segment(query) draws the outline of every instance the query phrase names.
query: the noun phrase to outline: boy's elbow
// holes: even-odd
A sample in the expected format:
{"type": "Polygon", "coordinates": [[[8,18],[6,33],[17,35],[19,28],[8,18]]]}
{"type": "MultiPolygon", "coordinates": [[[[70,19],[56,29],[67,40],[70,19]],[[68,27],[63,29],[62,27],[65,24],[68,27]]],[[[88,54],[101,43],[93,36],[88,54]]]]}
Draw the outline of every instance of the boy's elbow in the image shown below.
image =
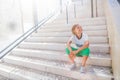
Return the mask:
{"type": "Polygon", "coordinates": [[[68,47],[69,45],[67,42],[66,46],[68,47]]]}
{"type": "Polygon", "coordinates": [[[67,47],[71,46],[69,45],[71,44],[67,43],[67,47]]]}
{"type": "Polygon", "coordinates": [[[85,43],[86,47],[89,47],[89,41],[86,41],[85,43]]]}
{"type": "Polygon", "coordinates": [[[68,41],[67,43],[67,47],[70,47],[71,42],[68,41]]]}

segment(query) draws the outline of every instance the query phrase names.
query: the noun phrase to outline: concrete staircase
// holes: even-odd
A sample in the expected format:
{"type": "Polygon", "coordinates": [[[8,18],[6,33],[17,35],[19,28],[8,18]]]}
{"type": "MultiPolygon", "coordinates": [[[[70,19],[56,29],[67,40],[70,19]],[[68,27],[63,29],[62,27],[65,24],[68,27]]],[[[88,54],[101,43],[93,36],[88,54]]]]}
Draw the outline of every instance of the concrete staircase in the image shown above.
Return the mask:
{"type": "MultiPolygon", "coordinates": [[[[97,17],[99,18],[95,18],[81,19],[82,20],[77,19],[73,19],[69,21],[69,24],[66,24],[66,21],[61,19],[56,19],[52,22],[45,25],[38,30],[37,33],[34,33],[30,36],[23,42],[20,45],[10,52],[10,54],[6,56],[1,60],[0,69],[0,75],[1,75],[10,79],[17,80],[112,80],[113,76],[111,72],[112,72],[111,65],[111,58],[109,53],[110,49],[109,47],[107,31],[106,22],[104,17],[97,17]],[[81,58],[76,58],[77,68],[71,72],[68,68],[69,64],[69,60],[66,54],[65,53],[65,45],[67,41],[71,35],[71,28],[74,23],[79,23],[83,28],[84,32],[86,32],[89,36],[90,44],[91,54],[88,61],[87,62],[87,67],[86,65],[87,73],[82,75],[79,71],[80,64],[81,62],[81,58]]],[[[71,45],[75,46],[74,44],[71,45]]]]}

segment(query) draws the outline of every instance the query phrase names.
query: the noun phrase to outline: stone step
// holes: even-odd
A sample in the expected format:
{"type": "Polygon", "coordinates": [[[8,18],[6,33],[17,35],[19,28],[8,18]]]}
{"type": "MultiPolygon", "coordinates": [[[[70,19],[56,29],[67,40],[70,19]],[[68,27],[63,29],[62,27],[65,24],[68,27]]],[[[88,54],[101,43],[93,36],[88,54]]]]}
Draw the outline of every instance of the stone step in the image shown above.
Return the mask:
{"type": "MultiPolygon", "coordinates": [[[[71,24],[78,23],[82,25],[105,25],[106,23],[106,22],[105,18],[89,18],[87,19],[71,19],[68,21],[70,25],[71,24]]],[[[58,19],[54,20],[53,22],[45,24],[48,25],[56,25],[63,24],[67,24],[66,21],[66,19],[64,19],[58,20],[60,19],[56,20],[58,19]]]]}
{"type": "Polygon", "coordinates": [[[10,79],[1,75],[0,76],[0,80],[13,80],[11,79],[10,79]]]}
{"type": "MultiPolygon", "coordinates": [[[[34,33],[30,36],[35,36],[48,37],[52,36],[53,37],[69,37],[73,34],[70,32],[36,32],[38,33],[34,33]]],[[[101,30],[97,31],[85,31],[83,32],[88,34],[88,36],[107,36],[108,34],[107,35],[107,30],[101,30]]]]}
{"type": "MultiPolygon", "coordinates": [[[[58,32],[58,31],[62,32],[67,31],[71,31],[72,27],[72,26],[73,25],[69,26],[63,25],[65,26],[45,26],[39,29],[38,31],[42,32],[46,31],[47,32],[58,32]]],[[[100,26],[82,26],[84,32],[85,31],[91,31],[98,30],[96,31],[101,30],[107,30],[107,27],[104,25],[100,26]]]]}
{"type": "MultiPolygon", "coordinates": [[[[67,22],[71,22],[73,20],[71,19],[75,19],[78,18],[76,19],[81,19],[90,18],[91,16],[92,15],[84,14],[80,14],[76,15],[76,18],[75,18],[74,14],[70,14],[72,15],[69,15],[69,20],[68,18],[69,21],[67,22]]],[[[66,24],[67,23],[66,16],[64,15],[61,17],[56,19],[65,20],[66,24]]]]}
{"type": "Polygon", "coordinates": [[[7,63],[1,63],[0,66],[0,74],[3,76],[7,77],[9,79],[0,79],[3,80],[77,80],[75,79],[66,77],[58,75],[45,72],[41,71],[34,70],[32,69],[19,66],[14,65],[7,63]]]}
{"type": "MultiPolygon", "coordinates": [[[[53,43],[51,42],[55,43],[53,42],[58,43],[67,43],[67,41],[68,41],[70,37],[30,37],[26,39],[25,42],[42,42],[40,43],[44,42],[43,43],[47,42],[48,43],[53,43]]],[[[95,36],[97,37],[91,37],[90,35],[89,40],[92,45],[94,43],[95,44],[108,43],[108,38],[106,37],[99,37],[95,36]]]]}
{"type": "MultiPolygon", "coordinates": [[[[68,20],[71,20],[72,22],[72,19],[80,19],[91,18],[91,13],[90,12],[86,12],[86,11],[81,13],[80,11],[76,11],[76,15],[75,17],[74,11],[69,11],[70,14],[68,14],[68,20]]],[[[59,20],[57,19],[61,20],[65,20],[66,18],[66,13],[64,13],[59,16],[58,17],[56,20],[59,20]]]]}
{"type": "MultiPolygon", "coordinates": [[[[75,6],[69,7],[68,12],[69,19],[74,18],[80,19],[84,19],[84,18],[80,18],[77,16],[83,17],[81,16],[85,16],[85,18],[93,18],[91,17],[91,13],[90,10],[85,10],[86,9],[88,8],[85,8],[85,6],[83,7],[79,5],[80,6],[76,6],[76,16],[75,18],[74,7],[75,6]],[[84,10],[82,9],[84,8],[84,10]]],[[[59,18],[66,18],[66,11],[62,11],[64,12],[57,17],[59,18]]],[[[97,16],[100,18],[106,18],[103,16],[97,16]]]]}
{"type": "MultiPolygon", "coordinates": [[[[65,53],[66,52],[57,51],[53,51],[47,50],[49,51],[43,50],[38,50],[24,49],[18,49],[20,48],[13,50],[12,53],[14,55],[23,56],[32,57],[44,59],[51,60],[62,61],[69,62],[69,58],[68,57],[65,53]]],[[[91,53],[88,62],[87,60],[87,64],[97,65],[102,66],[109,66],[110,68],[111,64],[111,59],[109,54],[102,54],[98,53],[100,54],[96,53],[98,54],[91,53]]],[[[81,64],[81,59],[82,58],[78,57],[76,59],[77,61],[75,62],[79,64],[80,62],[81,64]]]]}
{"type": "MultiPolygon", "coordinates": [[[[51,28],[49,29],[56,28],[54,29],[59,28],[57,29],[64,28],[70,28],[68,27],[72,28],[73,25],[78,23],[73,23],[75,24],[65,24],[53,25],[46,25],[46,24],[42,27],[39,29],[43,29],[46,28],[48,29],[51,28]]],[[[107,26],[105,25],[90,25],[78,24],[80,25],[81,25],[83,29],[87,28],[88,30],[91,29],[97,29],[98,28],[99,29],[103,27],[104,30],[104,28],[107,29],[107,26]]]]}
{"type": "MultiPolygon", "coordinates": [[[[43,50],[50,50],[61,51],[65,51],[66,45],[61,43],[41,43],[27,42],[23,42],[18,46],[19,48],[30,49],[43,50]]],[[[109,53],[109,45],[107,44],[91,44],[90,46],[91,52],[95,52],[94,53],[96,52],[101,53],[109,53]]],[[[76,45],[72,44],[73,47],[76,47],[74,46],[76,45]]]]}
{"type": "Polygon", "coordinates": [[[16,65],[25,67],[29,68],[43,71],[48,72],[55,74],[57,74],[63,76],[74,78],[74,79],[85,80],[89,79],[90,80],[110,80],[112,79],[112,75],[110,71],[110,68],[108,67],[94,66],[90,65],[86,67],[87,69],[86,74],[82,74],[79,72],[79,68],[74,69],[76,70],[70,71],[68,67],[69,67],[69,64],[67,63],[55,61],[46,60],[31,58],[26,57],[10,56],[11,55],[7,56],[3,59],[4,61],[4,62],[16,65]]]}
{"type": "MultiPolygon", "coordinates": [[[[72,18],[74,20],[75,19],[80,19],[91,18],[91,15],[87,14],[86,13],[88,12],[85,12],[85,15],[84,13],[80,14],[77,13],[76,18],[75,15],[73,13],[68,16],[70,18],[67,20],[72,21],[72,18]]],[[[67,14],[63,14],[63,15],[57,18],[57,20],[66,20],[66,15],[67,14]]],[[[66,22],[67,22],[68,21],[66,21],[66,22]]]]}
{"type": "MultiPolygon", "coordinates": [[[[83,21],[90,20],[104,20],[105,22],[106,18],[104,17],[98,17],[88,18],[90,17],[86,18],[81,18],[83,19],[79,18],[75,17],[77,18],[72,19],[75,20],[79,20],[83,21]]],[[[60,20],[60,21],[64,19],[60,18],[66,15],[66,13],[62,13],[64,14],[60,14],[55,20],[60,20]]],[[[66,18],[66,17],[65,16],[65,18],[66,18]]]]}
{"type": "MultiPolygon", "coordinates": [[[[97,17],[95,18],[81,18],[83,19],[77,18],[71,19],[68,21],[76,21],[87,22],[92,21],[90,22],[94,21],[92,22],[97,21],[99,22],[100,21],[104,21],[105,23],[106,19],[105,17],[97,17]]],[[[62,17],[64,16],[64,14],[62,15],[58,15],[60,16],[53,21],[54,22],[62,22],[66,21],[66,17],[62,17]]]]}

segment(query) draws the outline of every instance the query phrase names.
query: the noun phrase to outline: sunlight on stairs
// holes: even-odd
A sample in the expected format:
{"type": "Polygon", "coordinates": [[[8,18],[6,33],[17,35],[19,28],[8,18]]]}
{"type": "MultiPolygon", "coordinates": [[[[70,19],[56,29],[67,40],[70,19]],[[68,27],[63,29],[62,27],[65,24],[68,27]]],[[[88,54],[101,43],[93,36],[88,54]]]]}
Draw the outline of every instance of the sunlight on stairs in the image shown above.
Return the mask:
{"type": "MultiPolygon", "coordinates": [[[[44,26],[39,29],[38,29],[37,33],[34,33],[30,36],[23,42],[10,52],[10,54],[4,57],[1,62],[0,67],[0,75],[5,77],[7,78],[4,80],[8,80],[7,77],[10,80],[111,80],[113,77],[111,65],[110,48],[108,41],[108,37],[107,30],[106,21],[105,17],[90,18],[80,19],[78,18],[69,20],[69,24],[66,24],[66,19],[59,17],[63,17],[62,13],[60,16],[50,23],[45,24],[44,26]],[[89,59],[88,58],[86,69],[87,67],[87,73],[82,75],[79,71],[80,64],[81,62],[81,58],[76,58],[77,68],[71,72],[68,68],[69,64],[69,60],[66,54],[65,55],[65,50],[66,46],[65,45],[67,41],[71,35],[71,28],[73,24],[75,24],[76,23],[80,24],[83,28],[84,32],[88,34],[90,42],[90,46],[91,52],[89,59]]],[[[0,80],[3,80],[2,77],[0,80]]],[[[74,44],[71,45],[75,46],[74,44]]]]}
{"type": "MultiPolygon", "coordinates": [[[[10,53],[12,54],[10,54],[3,58],[3,59],[0,65],[0,73],[1,75],[11,79],[20,80],[27,80],[25,79],[32,80],[110,80],[112,79],[111,66],[111,58],[109,52],[109,46],[108,41],[107,30],[105,22],[105,18],[101,17],[97,17],[99,18],[94,18],[84,19],[79,21],[75,20],[74,20],[70,22],[74,22],[70,24],[65,24],[63,20],[57,19],[52,22],[47,24],[43,27],[39,29],[37,33],[34,33],[23,42],[10,53]],[[85,74],[81,74],[79,71],[79,64],[76,70],[70,71],[68,69],[69,64],[69,60],[66,54],[65,53],[65,45],[68,39],[71,35],[71,34],[70,30],[73,24],[74,23],[80,23],[78,24],[82,25],[84,31],[89,35],[91,54],[87,63],[87,73],[85,74]]],[[[81,58],[77,58],[77,63],[80,64],[81,60],[81,58]]]]}

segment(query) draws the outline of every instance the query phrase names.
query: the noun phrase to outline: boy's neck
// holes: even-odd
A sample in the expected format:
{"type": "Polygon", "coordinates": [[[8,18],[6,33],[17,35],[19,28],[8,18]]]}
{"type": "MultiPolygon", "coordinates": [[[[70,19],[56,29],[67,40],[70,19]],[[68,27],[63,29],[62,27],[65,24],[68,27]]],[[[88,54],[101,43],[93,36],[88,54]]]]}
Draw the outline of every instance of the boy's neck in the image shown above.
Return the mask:
{"type": "Polygon", "coordinates": [[[81,39],[82,37],[82,33],[77,35],[76,35],[78,39],[81,39]]]}

